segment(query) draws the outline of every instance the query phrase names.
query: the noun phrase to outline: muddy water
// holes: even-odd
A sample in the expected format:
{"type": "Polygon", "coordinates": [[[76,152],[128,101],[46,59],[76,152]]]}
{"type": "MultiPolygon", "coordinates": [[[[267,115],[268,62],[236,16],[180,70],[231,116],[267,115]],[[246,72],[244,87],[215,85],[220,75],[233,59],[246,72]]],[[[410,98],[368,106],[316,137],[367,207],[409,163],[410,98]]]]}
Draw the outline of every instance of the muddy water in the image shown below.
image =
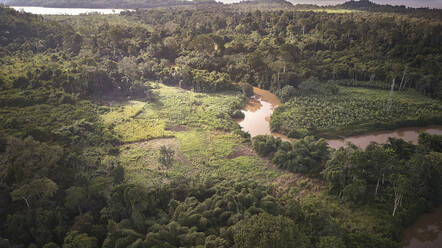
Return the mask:
{"type": "Polygon", "coordinates": [[[270,117],[276,107],[280,105],[281,103],[277,96],[266,90],[255,87],[253,88],[254,94],[249,100],[248,104],[241,111],[244,113],[245,117],[244,119],[238,121],[243,131],[249,132],[252,137],[259,135],[272,135],[284,138],[284,136],[279,134],[273,133],[270,130],[270,117]]]}
{"type": "MultiPolygon", "coordinates": [[[[284,140],[289,140],[286,136],[276,133],[271,133],[269,120],[275,108],[281,104],[281,103],[277,96],[266,90],[255,87],[253,87],[254,96],[250,98],[248,104],[244,107],[242,111],[245,115],[245,119],[238,120],[239,125],[241,126],[242,130],[250,133],[252,137],[259,135],[272,135],[276,137],[280,137],[284,140]]],[[[442,126],[429,126],[427,127],[404,128],[388,131],[381,131],[363,135],[346,137],[341,139],[335,139],[327,140],[331,148],[338,148],[344,146],[348,141],[364,149],[372,142],[383,143],[387,142],[389,137],[399,138],[416,143],[421,132],[426,132],[430,134],[435,134],[442,135],[442,126]]]]}
{"type": "MultiPolygon", "coordinates": [[[[269,123],[270,117],[274,109],[281,104],[278,98],[273,94],[268,91],[254,87],[254,96],[249,101],[242,111],[246,115],[244,119],[237,121],[243,130],[249,132],[252,136],[269,134],[274,136],[281,137],[286,141],[288,138],[279,134],[271,132],[269,123]]],[[[442,248],[442,206],[431,214],[425,214],[421,216],[416,223],[405,231],[402,242],[402,248],[442,248]]],[[[374,132],[369,134],[349,137],[341,139],[336,139],[328,140],[329,145],[334,148],[338,148],[350,142],[364,149],[373,141],[379,143],[385,143],[389,137],[401,138],[407,141],[411,141],[417,144],[418,137],[421,132],[426,132],[432,134],[437,134],[442,135],[442,126],[430,126],[419,128],[405,128],[389,131],[374,132]]]]}
{"type": "Polygon", "coordinates": [[[426,132],[430,134],[435,134],[442,135],[442,126],[430,126],[426,127],[403,128],[390,131],[386,131],[374,132],[369,134],[356,136],[352,136],[341,139],[334,139],[328,140],[330,147],[337,148],[344,146],[348,141],[364,149],[372,142],[382,143],[386,143],[389,137],[400,138],[404,139],[406,141],[410,141],[416,144],[418,140],[418,137],[421,132],[426,132]]]}
{"type": "Polygon", "coordinates": [[[431,213],[421,215],[415,223],[410,227],[406,229],[403,235],[402,244],[402,248],[442,248],[442,206],[431,213]]]}

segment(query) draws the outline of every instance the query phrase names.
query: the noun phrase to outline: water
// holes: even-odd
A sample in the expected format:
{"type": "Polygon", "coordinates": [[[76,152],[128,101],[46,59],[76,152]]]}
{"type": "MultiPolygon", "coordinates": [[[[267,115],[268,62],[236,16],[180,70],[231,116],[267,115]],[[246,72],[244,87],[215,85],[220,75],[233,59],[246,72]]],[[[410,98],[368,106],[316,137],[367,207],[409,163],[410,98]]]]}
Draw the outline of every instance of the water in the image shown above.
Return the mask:
{"type": "Polygon", "coordinates": [[[442,126],[429,126],[427,127],[422,127],[402,128],[394,130],[389,131],[385,131],[373,132],[368,134],[348,137],[340,139],[334,139],[328,140],[329,146],[333,148],[338,148],[344,146],[347,142],[351,142],[361,148],[365,149],[371,142],[382,143],[386,143],[389,137],[400,138],[406,141],[410,141],[416,144],[417,143],[419,134],[423,132],[426,132],[433,135],[442,135],[442,126]]]}
{"type": "Polygon", "coordinates": [[[438,248],[442,247],[442,207],[436,208],[436,210],[429,214],[425,214],[421,215],[415,223],[404,231],[402,242],[402,248],[438,248]]]}
{"type": "Polygon", "coordinates": [[[38,7],[16,6],[9,6],[12,8],[19,11],[23,10],[25,12],[33,14],[50,15],[73,15],[88,14],[92,13],[109,14],[118,14],[123,11],[127,11],[129,9],[103,9],[81,8],[56,8],[38,7]]]}
{"type": "MultiPolygon", "coordinates": [[[[246,131],[250,133],[252,137],[259,135],[271,135],[288,140],[288,138],[280,134],[270,132],[270,125],[269,120],[275,108],[281,104],[280,100],[269,91],[253,87],[254,95],[249,101],[242,111],[246,117],[243,120],[237,120],[243,131],[246,131]]],[[[338,139],[331,139],[327,141],[331,148],[338,148],[344,146],[349,142],[354,144],[361,148],[365,149],[371,142],[382,143],[386,143],[389,137],[400,138],[417,144],[419,134],[422,132],[426,132],[430,134],[435,134],[442,135],[442,126],[430,126],[426,127],[420,127],[404,128],[388,131],[380,131],[362,135],[354,136],[338,139]]]]}
{"type": "MultiPolygon", "coordinates": [[[[288,140],[286,137],[270,131],[269,119],[275,108],[281,104],[278,98],[273,94],[268,91],[253,87],[254,95],[249,101],[242,111],[246,115],[244,119],[237,121],[243,130],[249,132],[252,137],[258,135],[271,135],[288,140]]],[[[415,224],[405,230],[402,242],[402,248],[437,248],[442,247],[442,206],[432,213],[421,215],[415,224]]],[[[328,140],[329,145],[334,148],[345,146],[347,142],[351,142],[359,147],[365,149],[371,142],[386,143],[389,137],[401,138],[407,141],[417,143],[419,134],[423,132],[442,135],[442,126],[431,126],[427,127],[403,128],[391,131],[381,131],[363,135],[348,137],[341,139],[334,139],[328,140]]]]}
{"type": "Polygon", "coordinates": [[[248,104],[241,110],[244,114],[245,118],[241,120],[238,120],[238,122],[241,127],[243,131],[249,132],[252,137],[259,135],[271,135],[287,139],[282,135],[270,132],[270,118],[275,108],[281,104],[281,103],[277,96],[266,90],[255,87],[253,89],[254,96],[250,98],[248,104]]]}

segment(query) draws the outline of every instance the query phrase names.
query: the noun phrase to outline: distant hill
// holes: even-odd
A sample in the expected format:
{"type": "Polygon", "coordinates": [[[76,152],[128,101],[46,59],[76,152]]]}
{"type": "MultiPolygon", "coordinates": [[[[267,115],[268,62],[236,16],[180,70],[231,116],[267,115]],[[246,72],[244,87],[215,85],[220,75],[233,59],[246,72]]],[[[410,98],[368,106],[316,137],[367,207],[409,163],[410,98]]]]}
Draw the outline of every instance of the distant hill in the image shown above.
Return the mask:
{"type": "Polygon", "coordinates": [[[1,1],[5,1],[6,4],[13,6],[31,6],[54,7],[59,7],[82,8],[153,8],[158,7],[181,6],[188,6],[204,4],[217,4],[216,0],[195,0],[191,1],[183,0],[0,0],[1,1]]]}
{"type": "MultiPolygon", "coordinates": [[[[348,9],[365,11],[376,12],[413,12],[417,9],[416,8],[408,7],[404,6],[406,5],[399,6],[387,5],[389,4],[383,5],[372,2],[368,0],[363,0],[355,1],[351,0],[342,4],[336,5],[335,8],[344,9],[348,9]]],[[[418,8],[423,10],[428,8],[418,8]]]]}
{"type": "Polygon", "coordinates": [[[382,5],[378,4],[377,4],[368,0],[362,0],[356,1],[350,0],[352,1],[348,1],[340,5],[336,5],[339,6],[340,6],[344,8],[357,9],[358,9],[377,8],[382,5]]]}
{"type": "Polygon", "coordinates": [[[285,0],[253,0],[249,1],[244,1],[241,3],[258,4],[283,4],[292,5],[291,3],[285,0]]]}
{"type": "Polygon", "coordinates": [[[261,6],[278,7],[292,7],[293,5],[292,3],[285,0],[252,0],[248,1],[243,1],[239,3],[234,4],[232,5],[241,6],[258,6],[263,7],[261,6]]]}

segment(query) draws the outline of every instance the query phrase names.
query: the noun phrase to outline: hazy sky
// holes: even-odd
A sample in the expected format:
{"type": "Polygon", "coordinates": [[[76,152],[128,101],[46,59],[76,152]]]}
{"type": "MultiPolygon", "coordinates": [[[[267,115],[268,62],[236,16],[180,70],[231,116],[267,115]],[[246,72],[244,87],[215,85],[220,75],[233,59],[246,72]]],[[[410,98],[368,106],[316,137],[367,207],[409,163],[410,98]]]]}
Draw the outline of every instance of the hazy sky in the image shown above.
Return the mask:
{"type": "MultiPolygon", "coordinates": [[[[400,5],[403,5],[411,7],[423,7],[438,8],[442,8],[442,0],[372,0],[370,1],[375,2],[381,4],[400,5]]],[[[307,4],[328,5],[332,5],[345,2],[347,0],[287,0],[295,4],[298,3],[307,4]]],[[[240,0],[216,0],[225,3],[229,3],[240,2],[240,0]]]]}

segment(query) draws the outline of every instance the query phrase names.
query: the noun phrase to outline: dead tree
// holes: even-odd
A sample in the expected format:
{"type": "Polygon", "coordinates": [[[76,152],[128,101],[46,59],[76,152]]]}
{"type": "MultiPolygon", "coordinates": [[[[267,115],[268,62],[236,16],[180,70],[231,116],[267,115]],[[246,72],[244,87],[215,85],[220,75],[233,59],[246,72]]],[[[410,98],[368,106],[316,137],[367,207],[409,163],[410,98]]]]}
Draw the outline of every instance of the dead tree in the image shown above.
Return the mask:
{"type": "Polygon", "coordinates": [[[406,66],[405,66],[402,77],[401,82],[399,86],[399,90],[401,90],[402,89],[405,77],[408,67],[406,66]]]}

